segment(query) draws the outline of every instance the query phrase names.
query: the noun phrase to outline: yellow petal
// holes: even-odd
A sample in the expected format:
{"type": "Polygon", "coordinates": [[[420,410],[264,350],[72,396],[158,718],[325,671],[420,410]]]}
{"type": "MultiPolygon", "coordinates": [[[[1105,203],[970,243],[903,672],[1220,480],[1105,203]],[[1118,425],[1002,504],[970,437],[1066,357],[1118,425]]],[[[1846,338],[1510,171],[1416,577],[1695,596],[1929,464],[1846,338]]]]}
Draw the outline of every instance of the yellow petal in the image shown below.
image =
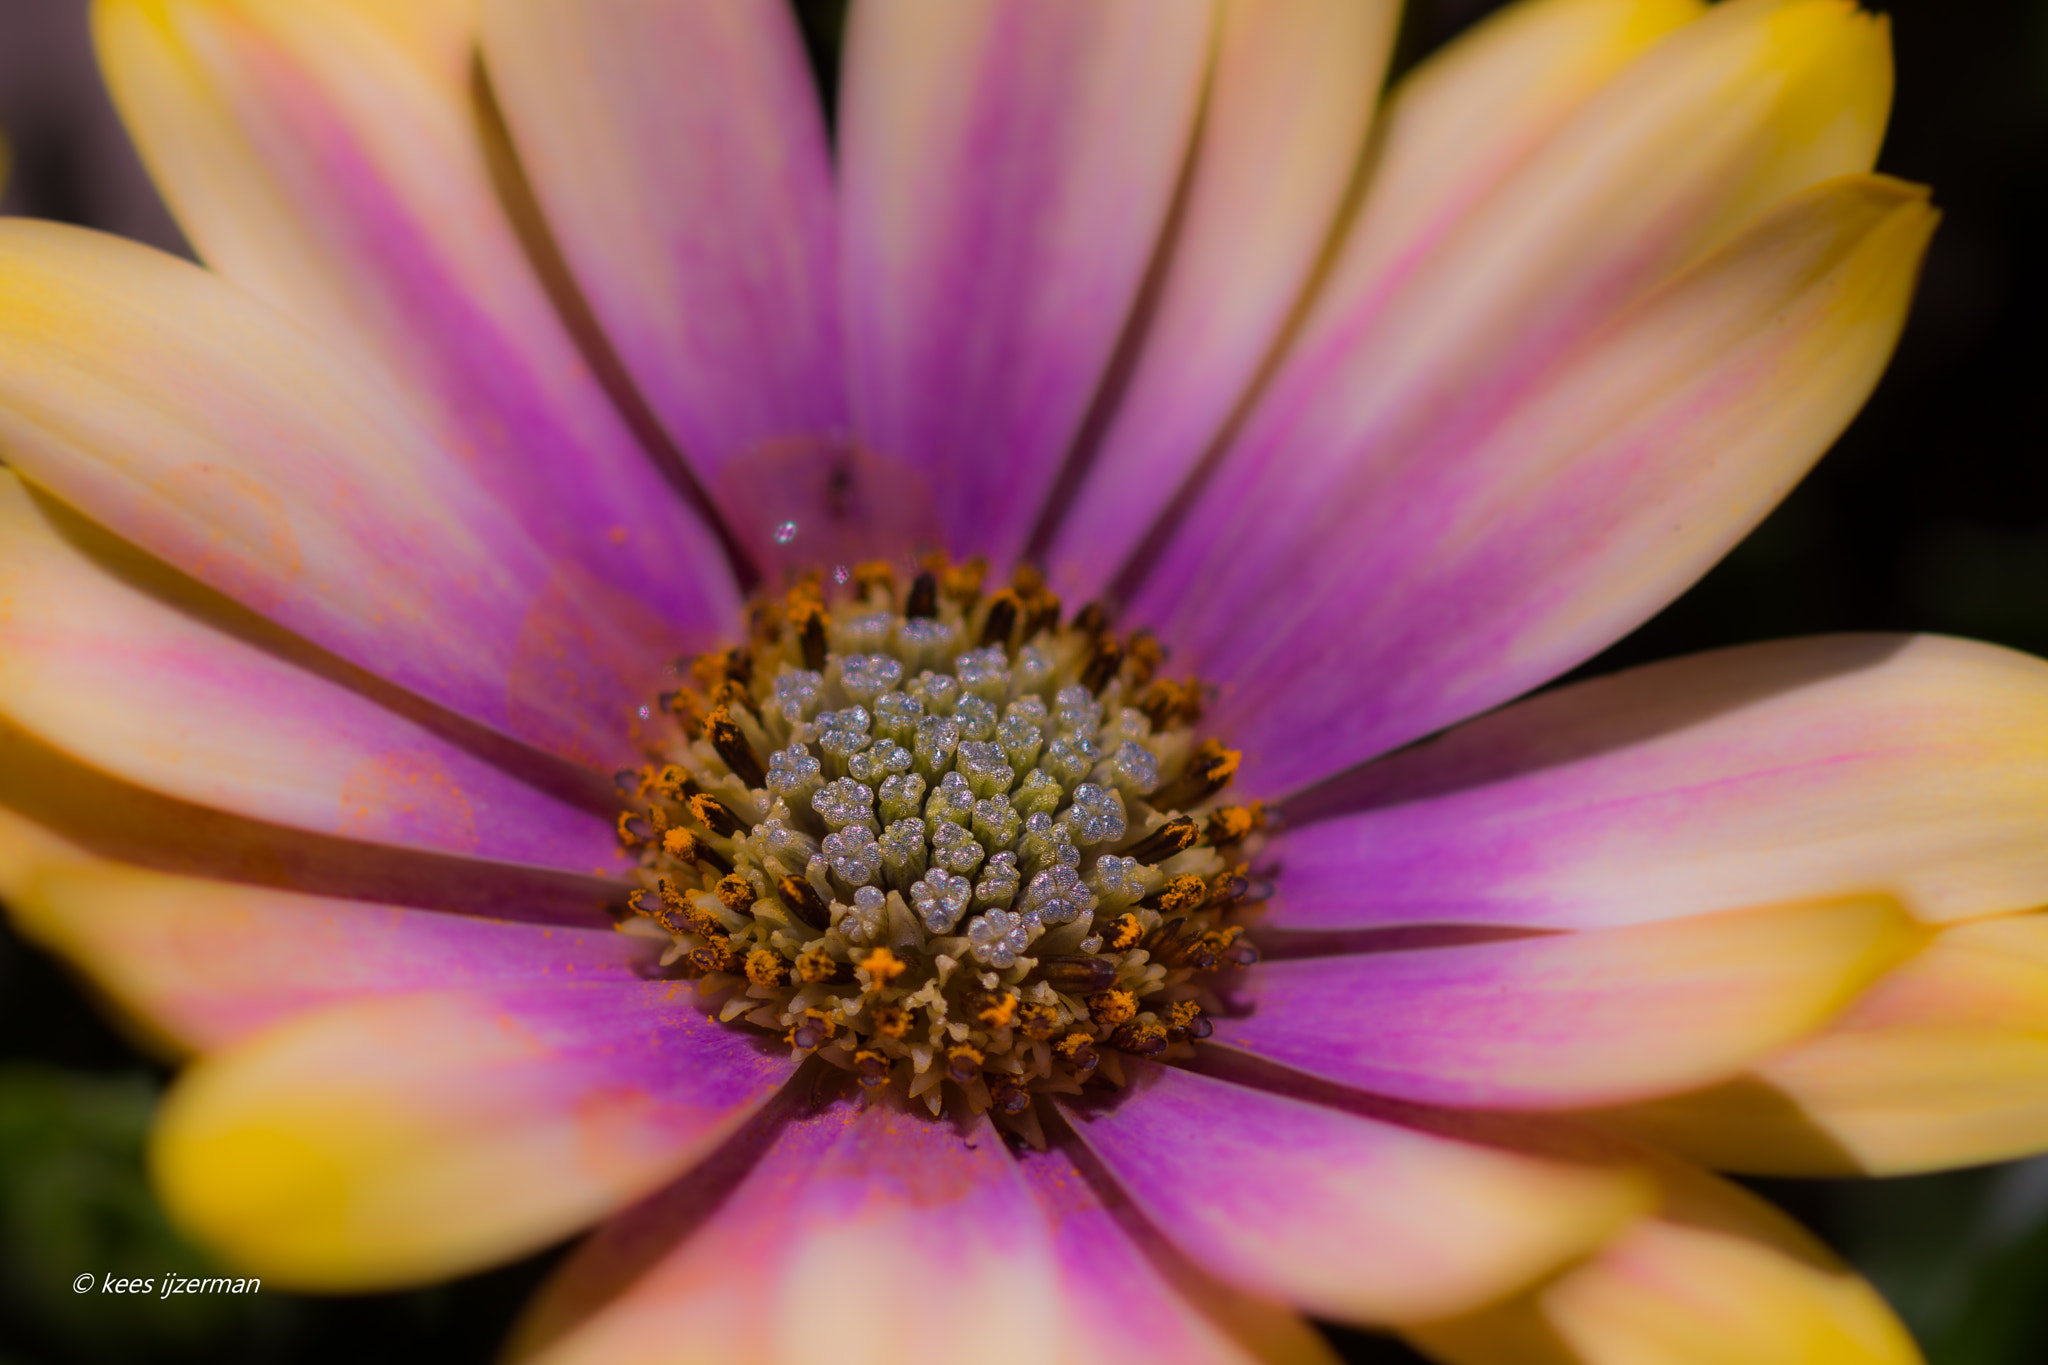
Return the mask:
{"type": "Polygon", "coordinates": [[[1626,1231],[1597,1255],[1538,1289],[1481,1313],[1410,1331],[1412,1341],[1446,1365],[1915,1365],[1922,1357],[1877,1292],[1795,1225],[1751,1195],[1700,1173],[1667,1162],[1658,1169],[1666,1190],[1663,1209],[1626,1231]]]}
{"type": "Polygon", "coordinates": [[[437,992],[363,999],[297,1017],[188,1069],[166,1098],[151,1144],[151,1166],[167,1211],[185,1230],[238,1266],[285,1286],[323,1290],[362,1290],[428,1282],[523,1254],[577,1230],[661,1186],[723,1140],[781,1084],[793,1066],[701,1014],[689,983],[637,982],[581,988],[437,992]]]}
{"type": "Polygon", "coordinates": [[[1820,1034],[1761,1063],[1746,1078],[1714,1089],[1611,1113],[1606,1117],[1637,1134],[1711,1165],[1739,1171],[1791,1175],[1900,1174],[2011,1159],[2048,1150],[2048,915],[2028,915],[1955,926],[1942,932],[1927,949],[1874,986],[1860,1001],[1820,1034]]]}

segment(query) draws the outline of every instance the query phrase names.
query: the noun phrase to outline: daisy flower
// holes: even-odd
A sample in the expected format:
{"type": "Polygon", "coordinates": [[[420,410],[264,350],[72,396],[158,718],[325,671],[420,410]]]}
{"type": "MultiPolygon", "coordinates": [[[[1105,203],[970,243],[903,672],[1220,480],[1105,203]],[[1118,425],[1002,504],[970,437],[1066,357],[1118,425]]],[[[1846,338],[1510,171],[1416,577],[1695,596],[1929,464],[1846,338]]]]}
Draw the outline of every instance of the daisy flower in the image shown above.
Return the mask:
{"type": "Polygon", "coordinates": [[[855,0],[830,133],[790,11],[771,0],[98,0],[97,41],[117,103],[207,268],[51,223],[0,223],[0,881],[21,929],[66,958],[141,1033],[193,1061],[163,1105],[151,1159],[168,1210],[228,1262],[280,1288],[358,1290],[418,1284],[520,1256],[598,1223],[516,1329],[514,1356],[542,1361],[1322,1361],[1308,1316],[1398,1331],[1442,1361],[1913,1361],[1915,1348],[1874,1292],[1781,1216],[1710,1172],[1919,1171],[2048,1147],[2040,1040],[2048,902],[2048,664],[1954,639],[1855,636],[1733,648],[1517,698],[1591,657],[1682,591],[1762,517],[1858,411],[1894,347],[1935,217],[1922,190],[1871,173],[1891,94],[1886,26],[1843,0],[1524,0],[1377,95],[1397,15],[1392,0],[855,0]]]}

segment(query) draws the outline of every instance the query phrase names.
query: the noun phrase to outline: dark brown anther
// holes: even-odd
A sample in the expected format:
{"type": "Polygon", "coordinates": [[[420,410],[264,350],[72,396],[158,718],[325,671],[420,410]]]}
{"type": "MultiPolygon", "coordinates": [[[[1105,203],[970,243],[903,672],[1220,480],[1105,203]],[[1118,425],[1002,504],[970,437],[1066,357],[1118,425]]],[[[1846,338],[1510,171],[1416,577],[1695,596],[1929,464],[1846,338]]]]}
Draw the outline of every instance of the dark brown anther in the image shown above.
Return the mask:
{"type": "Polygon", "coordinates": [[[1020,604],[1016,593],[1009,589],[1004,589],[991,598],[978,643],[983,647],[999,645],[1008,648],[1018,620],[1020,604]]]}
{"type": "Polygon", "coordinates": [[[1200,720],[1203,711],[1200,687],[1192,682],[1185,683],[1160,679],[1151,682],[1139,693],[1136,706],[1150,721],[1156,730],[1168,729],[1178,725],[1191,725],[1200,720]]]}
{"type": "Polygon", "coordinates": [[[791,609],[792,622],[797,627],[804,668],[815,672],[824,670],[827,656],[827,615],[822,607],[814,603],[805,602],[791,609]]]}
{"type": "Polygon", "coordinates": [[[1252,897],[1251,893],[1254,889],[1250,881],[1237,870],[1220,874],[1210,882],[1207,889],[1206,904],[1213,909],[1224,909],[1248,899],[1264,899],[1265,897],[1252,897]]]}
{"type": "Polygon", "coordinates": [[[828,908],[808,881],[793,875],[785,875],[777,884],[777,890],[786,908],[800,921],[811,929],[822,932],[830,927],[830,917],[828,908]]]}
{"type": "Polygon", "coordinates": [[[1056,989],[1076,996],[1087,996],[1106,990],[1115,982],[1116,964],[1108,958],[1080,955],[1070,956],[1054,955],[1039,958],[1039,974],[1056,989]]]}
{"type": "Polygon", "coordinates": [[[1146,902],[1167,916],[1182,915],[1201,907],[1209,897],[1209,886],[1199,875],[1185,874],[1168,880],[1156,894],[1146,902]]]}
{"type": "Polygon", "coordinates": [[[614,786],[620,795],[628,799],[633,799],[641,795],[642,773],[637,769],[620,769],[613,774],[614,786]]]}
{"type": "Polygon", "coordinates": [[[752,885],[745,876],[734,873],[723,877],[714,885],[713,894],[727,910],[738,911],[747,909],[754,903],[755,897],[752,885]]]}
{"type": "Polygon", "coordinates": [[[1205,838],[1212,847],[1223,848],[1242,840],[1263,827],[1264,823],[1263,803],[1253,802],[1246,806],[1231,806],[1219,808],[1212,812],[1205,827],[1205,838]]]}
{"type": "Polygon", "coordinates": [[[766,775],[760,760],[728,706],[721,705],[707,717],[703,734],[733,774],[749,789],[758,789],[765,785],[766,775]]]}
{"type": "Polygon", "coordinates": [[[1041,1003],[1023,1003],[1018,1010],[1018,1028],[1027,1038],[1042,1042],[1050,1039],[1058,1027],[1058,1012],[1053,1006],[1041,1003]]]}
{"type": "Polygon", "coordinates": [[[906,599],[904,610],[905,617],[913,619],[936,617],[938,608],[938,584],[936,576],[929,570],[920,571],[913,581],[906,599]]]}
{"type": "Polygon", "coordinates": [[[730,873],[733,869],[731,862],[712,845],[683,829],[671,829],[663,837],[662,849],[665,853],[688,866],[694,867],[701,863],[712,867],[721,873],[730,873]]]}
{"type": "Polygon", "coordinates": [[[1094,1040],[1085,1032],[1076,1031],[1068,1034],[1054,1045],[1054,1051],[1077,1073],[1085,1075],[1093,1072],[1099,1064],[1099,1056],[1094,1046],[1094,1040]]]}
{"type": "Polygon", "coordinates": [[[1008,1081],[996,1083],[990,1090],[991,1106],[996,1112],[1009,1116],[1019,1115],[1030,1107],[1031,1101],[1028,1092],[1008,1081]]]}
{"type": "Polygon", "coordinates": [[[1137,946],[1144,934],[1143,922],[1136,914],[1125,913],[1107,925],[1104,930],[1105,943],[1114,951],[1126,951],[1137,946]]]}
{"type": "Polygon", "coordinates": [[[1025,599],[1023,639],[1027,641],[1042,631],[1049,631],[1057,628],[1061,613],[1061,600],[1054,594],[1042,591],[1025,599]]]}
{"type": "Polygon", "coordinates": [[[1244,968],[1255,964],[1260,960],[1261,954],[1255,945],[1248,941],[1240,939],[1222,950],[1219,956],[1224,963],[1233,967],[1244,968]]]}
{"type": "Polygon", "coordinates": [[[1164,1052],[1169,1044],[1168,1030],[1158,1022],[1134,1021],[1117,1029],[1111,1039],[1111,1045],[1124,1052],[1141,1057],[1154,1057],[1164,1052]]]}
{"type": "Polygon", "coordinates": [[[729,941],[721,939],[711,942],[692,950],[687,959],[691,966],[701,974],[733,973],[742,969],[729,941]]]}
{"type": "Polygon", "coordinates": [[[1183,815],[1173,818],[1124,851],[1124,855],[1143,863],[1158,863],[1193,846],[1199,838],[1199,827],[1193,819],[1183,815]]]}
{"type": "Polygon", "coordinates": [[[888,1082],[890,1068],[889,1059],[882,1053],[869,1049],[861,1049],[854,1054],[855,1069],[860,1083],[865,1089],[876,1089],[888,1082]]]}
{"type": "Polygon", "coordinates": [[[963,1044],[950,1049],[947,1054],[947,1077],[957,1084],[966,1085],[979,1075],[985,1060],[984,1054],[973,1046],[963,1044]]]}
{"type": "Polygon", "coordinates": [[[1157,809],[1178,810],[1200,805],[1228,785],[1241,764],[1242,752],[1224,748],[1219,742],[1209,739],[1200,744],[1182,773],[1147,796],[1146,800],[1157,809]]]}
{"type": "Polygon", "coordinates": [[[619,840],[628,847],[643,845],[651,841],[655,834],[653,825],[647,818],[632,811],[623,811],[617,818],[616,829],[619,840]]]}
{"type": "Polygon", "coordinates": [[[1102,638],[1097,641],[1079,677],[1079,682],[1092,693],[1100,693],[1117,674],[1121,667],[1123,658],[1122,646],[1112,638],[1102,638]]]}
{"type": "Polygon", "coordinates": [[[644,888],[633,892],[627,897],[627,905],[634,912],[652,918],[660,905],[660,898],[656,892],[644,888]]]}
{"type": "Polygon", "coordinates": [[[798,979],[805,984],[822,984],[841,979],[846,975],[845,967],[822,948],[811,948],[799,954],[795,964],[795,972],[798,979]]]}
{"type": "Polygon", "coordinates": [[[1107,628],[1109,623],[1107,609],[1098,601],[1091,601],[1083,606],[1076,614],[1070,625],[1073,629],[1089,636],[1100,636],[1107,628]]]}
{"type": "Polygon", "coordinates": [[[1213,1034],[1213,1025],[1203,1016],[1199,1005],[1191,1001],[1181,1001],[1169,1006],[1163,1021],[1170,1041],[1180,1043],[1207,1038],[1213,1034]]]}
{"type": "Polygon", "coordinates": [[[716,835],[731,838],[745,831],[745,826],[722,801],[713,796],[700,794],[689,798],[688,805],[694,817],[716,835]]]}

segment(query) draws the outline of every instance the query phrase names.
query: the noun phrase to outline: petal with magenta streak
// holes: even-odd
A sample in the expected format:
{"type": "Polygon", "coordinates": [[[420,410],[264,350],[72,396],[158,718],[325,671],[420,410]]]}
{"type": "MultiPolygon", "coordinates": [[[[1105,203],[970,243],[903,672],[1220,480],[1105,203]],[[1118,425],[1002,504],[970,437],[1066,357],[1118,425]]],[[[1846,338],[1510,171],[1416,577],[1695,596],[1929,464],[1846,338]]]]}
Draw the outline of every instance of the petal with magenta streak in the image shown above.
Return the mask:
{"type": "Polygon", "coordinates": [[[794,1065],[787,1051],[709,1019],[689,982],[615,982],[443,990],[362,998],[299,1015],[200,1060],[169,1091],[154,1131],[149,1162],[167,1211],[181,1228],[242,1270],[301,1290],[354,1291],[425,1283],[518,1257],[624,1207],[674,1178],[728,1137],[789,1078],[794,1065]]]}
{"type": "Polygon", "coordinates": [[[58,506],[32,495],[12,472],[0,469],[0,714],[85,763],[144,787],[227,812],[340,837],[589,873],[618,869],[617,840],[609,821],[585,808],[556,798],[348,686],[296,665],[287,654],[296,641],[255,618],[233,620],[234,631],[213,628],[202,615],[211,595],[58,506]]]}
{"type": "Polygon", "coordinates": [[[1247,1292],[1293,1304],[1309,1314],[1357,1323],[1416,1322],[1452,1315],[1504,1296],[1597,1247],[1642,1209],[1642,1189],[1626,1172],[1556,1162],[1447,1137],[1155,1064],[1126,1062],[1130,1090],[1099,1106],[1061,1102],[1074,1131],[1164,1236],[1209,1273],[1247,1292]]]}
{"type": "Polygon", "coordinates": [[[1323,930],[1438,923],[1494,924],[1530,928],[1591,928],[1862,892],[1887,892],[1917,918],[1938,923],[2048,904],[2048,663],[2006,649],[1943,637],[1869,635],[1769,642],[1668,661],[1546,692],[1382,760],[1288,805],[1289,829],[1273,846],[1284,871],[1271,926],[1323,930]]]}
{"type": "Polygon", "coordinates": [[[941,536],[949,549],[1009,563],[1021,552],[1106,369],[1157,247],[1196,121],[1217,11],[1209,0],[868,0],[850,14],[838,125],[842,194],[840,262],[853,422],[858,441],[920,475],[930,486],[941,536]]]}
{"type": "Polygon", "coordinates": [[[97,45],[110,88],[151,171],[207,263],[400,391],[437,440],[494,489],[539,543],[605,588],[583,610],[604,613],[614,596],[675,632],[708,642],[735,610],[735,587],[715,540],[637,442],[556,308],[564,293],[537,269],[516,217],[531,210],[478,75],[476,0],[109,0],[94,7],[97,45]]]}
{"type": "Polygon", "coordinates": [[[1215,1024],[1217,1041],[1345,1086],[1420,1103],[1507,1109],[1541,1109],[1638,1101],[1734,1078],[1759,1058],[1820,1029],[1883,972],[1920,946],[1926,936],[1887,898],[1859,899],[1732,911],[1620,928],[1526,937],[1490,942],[1260,963],[1230,988],[1235,1007],[1215,1024]]]}

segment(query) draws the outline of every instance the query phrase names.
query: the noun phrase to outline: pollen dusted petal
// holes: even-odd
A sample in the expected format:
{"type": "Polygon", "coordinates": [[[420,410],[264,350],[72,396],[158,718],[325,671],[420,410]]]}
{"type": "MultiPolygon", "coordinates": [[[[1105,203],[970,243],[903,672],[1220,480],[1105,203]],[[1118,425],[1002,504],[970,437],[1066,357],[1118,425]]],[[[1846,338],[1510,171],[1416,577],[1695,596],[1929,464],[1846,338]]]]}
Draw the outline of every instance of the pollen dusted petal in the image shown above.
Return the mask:
{"type": "Polygon", "coordinates": [[[112,863],[58,863],[46,857],[41,868],[9,891],[9,906],[21,932],[87,974],[106,993],[180,1050],[214,1051],[297,1014],[346,1000],[436,988],[636,981],[660,951],[657,942],[610,931],[534,925],[321,897],[156,872],[112,863]]]}
{"type": "Polygon", "coordinates": [[[605,588],[581,604],[585,612],[647,613],[704,645],[731,619],[737,597],[717,545],[629,432],[558,312],[520,237],[545,238],[478,81],[476,0],[108,0],[93,11],[102,67],[132,135],[188,235],[210,265],[403,393],[440,443],[485,476],[539,542],[605,588]]]}
{"type": "Polygon", "coordinates": [[[173,1085],[158,1119],[149,1157],[158,1188],[174,1221],[237,1267],[301,1290],[358,1291],[424,1283],[514,1258],[577,1230],[663,1185],[725,1139],[787,1079],[794,1067],[703,1015],[688,982],[612,983],[440,991],[358,1000],[300,1016],[199,1062],[173,1085]]]}
{"type": "Polygon", "coordinates": [[[1813,1365],[1921,1365],[1922,1358],[1905,1329],[1873,1288],[1790,1221],[1751,1194],[1671,1162],[1660,1170],[1665,1190],[1662,1210],[1638,1222],[1592,1258],[1525,1295],[1464,1318],[1410,1331],[1410,1340],[1446,1365],[1813,1365]]]}
{"type": "Polygon", "coordinates": [[[1047,557],[1055,588],[1074,601],[1096,600],[1222,427],[1274,345],[1324,246],[1364,144],[1401,8],[1393,0],[1238,0],[1225,6],[1184,205],[1168,248],[1172,254],[1145,328],[1134,371],[1117,402],[1116,415],[1047,557]]]}
{"type": "Polygon", "coordinates": [[[1660,1145],[1726,1170],[1785,1175],[1904,1174],[2020,1158],[2048,1146],[2048,916],[2036,914],[1959,925],[1941,932],[1927,949],[1889,974],[1819,1035],[1763,1060],[1747,1077],[1724,1086],[1607,1114],[1608,1119],[1660,1145]]]}
{"type": "Polygon", "coordinates": [[[922,472],[933,486],[942,535],[952,551],[1007,563],[1020,553],[1111,358],[1165,223],[1197,114],[1217,8],[1211,0],[877,0],[854,7],[847,37],[838,131],[842,178],[841,264],[854,429],[861,442],[922,472]]]}
{"type": "Polygon", "coordinates": [[[1491,1148],[1147,1063],[1125,1061],[1131,1092],[1099,1108],[1061,1104],[1075,1131],[1161,1232],[1208,1272],[1246,1292],[1294,1304],[1309,1314],[1357,1323],[1417,1322],[1460,1313],[1503,1296],[1598,1246],[1643,1208],[1642,1184],[1622,1169],[1574,1165],[1491,1148]]]}
{"type": "Polygon", "coordinates": [[[349,662],[496,729],[572,757],[610,763],[626,744],[624,720],[649,690],[676,637],[570,563],[549,560],[478,481],[390,393],[246,294],[200,268],[148,248],[62,225],[15,219],[0,226],[0,434],[10,466],[111,531],[349,662]]]}
{"type": "Polygon", "coordinates": [[[1209,1278],[1173,1250],[1110,1181],[1099,1187],[1084,1175],[1067,1151],[1056,1147],[1042,1153],[1026,1149],[1016,1153],[1025,1177],[1050,1224],[1069,1330],[1057,1358],[1075,1365],[1124,1365],[1151,1360],[1203,1365],[1337,1365],[1332,1348],[1309,1324],[1290,1310],[1250,1296],[1209,1278]]]}
{"type": "Polygon", "coordinates": [[[1350,929],[1407,924],[1480,923],[1545,928],[1588,928],[1862,892],[1887,892],[1921,920],[1948,921],[2048,904],[2048,663],[2001,648],[1939,637],[1839,636],[1739,647],[1643,667],[1533,697],[1370,766],[1289,807],[1290,830],[1272,848],[1286,869],[1269,923],[1277,928],[1350,929]],[[1316,808],[1356,811],[1317,822],[1316,808]]]}
{"type": "Polygon", "coordinates": [[[1360,1090],[1421,1102],[1506,1109],[1535,1109],[1637,1101],[1731,1079],[1761,1056],[1818,1030],[1881,973],[1918,946],[1922,935],[1888,899],[1865,899],[1734,911],[1650,924],[1471,945],[1272,962],[1250,969],[1238,999],[1249,1015],[1217,1019],[1215,1040],[1360,1090]]]}
{"type": "Polygon", "coordinates": [[[237,634],[204,623],[212,596],[45,499],[34,498],[11,472],[0,470],[0,714],[82,761],[144,787],[231,813],[340,837],[587,872],[619,864],[610,822],[540,791],[337,682],[286,661],[295,640],[229,609],[237,634]]]}
{"type": "Polygon", "coordinates": [[[598,1233],[559,1270],[515,1333],[508,1355],[533,1365],[812,1365],[823,1360],[859,1365],[955,1365],[963,1361],[1032,1365],[1055,1359],[1065,1323],[1059,1278],[1045,1221],[998,1134],[982,1119],[959,1127],[878,1104],[863,1108],[844,1100],[781,1124],[757,1162],[729,1180],[687,1180],[598,1233]]]}
{"type": "Polygon", "coordinates": [[[675,4],[643,0],[594,6],[575,0],[492,0],[484,6],[483,37],[491,78],[548,221],[613,346],[664,424],[709,483],[719,467],[765,442],[842,430],[846,424],[838,345],[834,188],[823,115],[791,10],[778,4],[675,4]]]}
{"type": "Polygon", "coordinates": [[[1867,395],[1896,337],[1933,216],[1920,193],[1887,180],[1848,177],[1800,194],[1803,186],[1868,165],[1890,79],[1882,27],[1829,0],[1765,7],[1742,0],[1681,29],[1632,65],[1439,241],[1383,278],[1341,264],[1294,350],[1131,603],[1221,695],[1210,719],[1248,749],[1248,791],[1274,795],[1495,704],[1584,658],[1668,601],[1755,523],[1832,440],[1867,395]],[[1827,136],[1780,141],[1811,106],[1837,117],[1827,136]]]}

